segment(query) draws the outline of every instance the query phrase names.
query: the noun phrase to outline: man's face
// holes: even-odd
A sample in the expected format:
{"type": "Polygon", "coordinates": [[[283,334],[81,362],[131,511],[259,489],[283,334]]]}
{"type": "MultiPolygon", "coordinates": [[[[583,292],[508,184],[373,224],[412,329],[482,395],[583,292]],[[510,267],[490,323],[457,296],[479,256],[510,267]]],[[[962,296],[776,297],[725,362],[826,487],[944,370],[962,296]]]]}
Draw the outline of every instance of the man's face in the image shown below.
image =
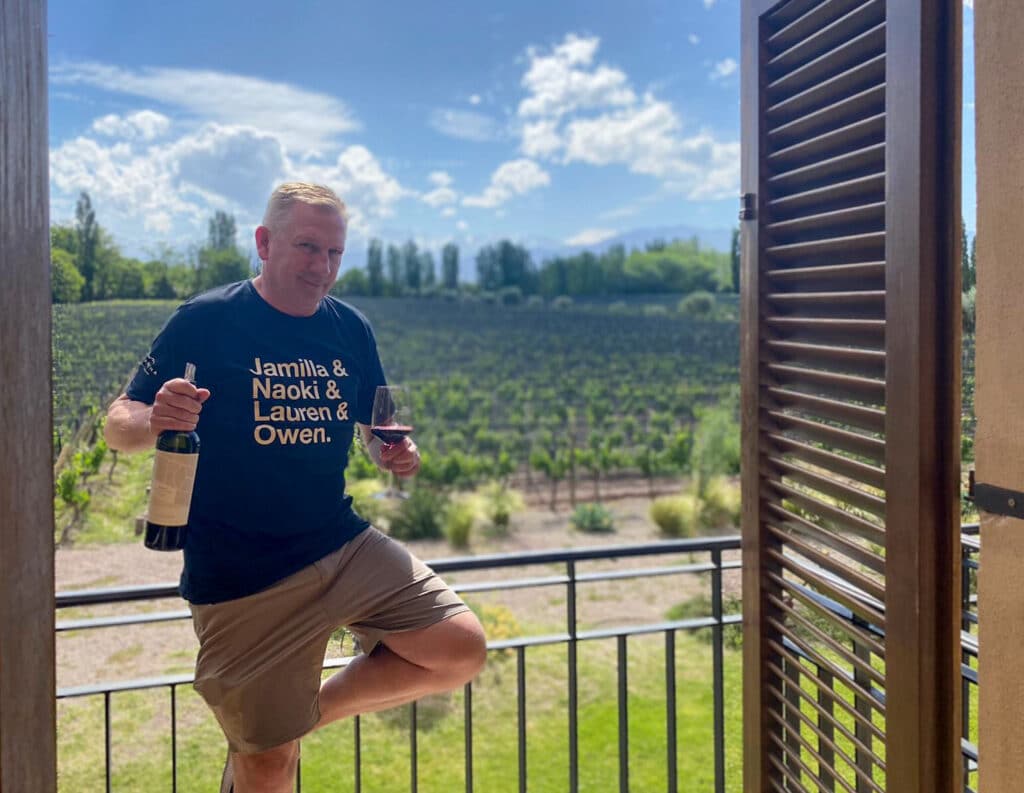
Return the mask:
{"type": "Polygon", "coordinates": [[[299,316],[307,316],[315,313],[321,299],[327,294],[337,277],[345,244],[346,228],[341,215],[333,208],[297,203],[293,207],[277,229],[271,230],[261,226],[256,233],[258,252],[264,263],[261,278],[264,297],[275,307],[287,313],[299,316]]]}

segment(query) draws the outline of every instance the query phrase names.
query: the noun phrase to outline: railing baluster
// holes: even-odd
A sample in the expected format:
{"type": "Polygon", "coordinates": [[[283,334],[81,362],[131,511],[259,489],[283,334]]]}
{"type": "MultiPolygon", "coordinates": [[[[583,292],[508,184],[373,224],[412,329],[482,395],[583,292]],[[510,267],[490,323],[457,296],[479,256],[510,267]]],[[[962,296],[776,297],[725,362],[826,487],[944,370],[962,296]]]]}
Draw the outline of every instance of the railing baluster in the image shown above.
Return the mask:
{"type": "MultiPolygon", "coordinates": [[[[818,751],[825,763],[821,777],[821,782],[824,791],[830,792],[835,790],[835,777],[830,770],[835,768],[835,754],[829,744],[830,742],[834,743],[834,728],[830,719],[819,714],[818,723],[820,734],[818,741],[818,751]]],[[[817,702],[830,717],[834,717],[834,704],[832,698],[827,695],[824,690],[819,689],[817,693],[817,702]]],[[[834,690],[834,677],[828,669],[819,666],[817,669],[820,681],[830,690],[834,690]]]]}
{"type": "Polygon", "coordinates": [[[112,769],[111,734],[111,692],[108,691],[104,693],[104,735],[105,757],[105,785],[106,793],[111,793],[112,785],[111,781],[112,769]]]}
{"type": "Polygon", "coordinates": [[[712,610],[715,623],[712,629],[713,641],[713,688],[715,789],[716,793],[724,793],[725,789],[724,703],[723,613],[722,580],[722,553],[716,548],[712,553],[713,568],[712,573],[712,610]]]}
{"type": "Polygon", "coordinates": [[[624,633],[617,636],[618,682],[619,755],[619,785],[620,793],[628,793],[629,787],[629,755],[628,720],[628,701],[627,638],[624,633]]]}
{"type": "Polygon", "coordinates": [[[578,678],[576,589],[577,583],[575,562],[571,560],[567,562],[568,591],[567,596],[568,667],[569,689],[568,695],[569,747],[569,774],[570,780],[569,789],[570,793],[578,793],[579,784],[578,757],[578,678]]]}
{"type": "Polygon", "coordinates": [[[517,679],[518,721],[518,751],[519,773],[519,787],[520,793],[526,793],[527,787],[526,698],[525,658],[525,646],[519,645],[517,649],[517,679]]]}
{"type": "Polygon", "coordinates": [[[172,793],[177,793],[177,740],[176,742],[177,728],[176,699],[176,686],[172,684],[170,687],[171,715],[171,724],[172,728],[171,735],[172,789],[172,793]]]}
{"type": "Polygon", "coordinates": [[[410,704],[410,787],[411,793],[417,793],[418,789],[418,758],[417,735],[417,723],[418,719],[417,704],[415,701],[410,704]]]}
{"type": "Polygon", "coordinates": [[[354,719],[354,787],[355,793],[361,793],[361,717],[357,715],[354,719]]]}
{"type": "Polygon", "coordinates": [[[472,733],[472,682],[467,682],[464,688],[464,721],[465,743],[465,793],[473,793],[473,756],[472,733]]]}
{"type": "Polygon", "coordinates": [[[677,758],[678,749],[677,738],[677,719],[675,653],[675,631],[670,629],[665,632],[666,694],[666,722],[667,768],[668,772],[667,787],[668,793],[677,793],[678,787],[677,758]]]}

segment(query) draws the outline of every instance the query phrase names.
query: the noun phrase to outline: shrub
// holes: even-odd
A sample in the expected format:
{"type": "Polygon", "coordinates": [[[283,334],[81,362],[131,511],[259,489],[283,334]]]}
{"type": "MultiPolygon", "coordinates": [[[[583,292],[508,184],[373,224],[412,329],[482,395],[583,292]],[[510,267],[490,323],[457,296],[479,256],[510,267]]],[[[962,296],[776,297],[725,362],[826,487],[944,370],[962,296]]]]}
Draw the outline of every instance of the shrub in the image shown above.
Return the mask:
{"type": "Polygon", "coordinates": [[[518,491],[509,488],[500,482],[492,482],[483,486],[478,492],[479,503],[482,511],[493,527],[500,533],[506,532],[510,522],[511,515],[524,508],[524,499],[518,491]]]}
{"type": "Polygon", "coordinates": [[[390,535],[400,540],[440,539],[443,535],[442,524],[448,501],[447,497],[441,492],[420,486],[413,489],[407,498],[401,501],[391,518],[389,528],[390,535]]]}
{"type": "MultiPolygon", "coordinates": [[[[523,631],[512,611],[505,605],[483,605],[467,602],[467,604],[480,621],[489,642],[499,641],[516,638],[523,635],[523,631]]],[[[496,659],[510,657],[515,652],[511,648],[490,653],[489,658],[496,659]]]]}
{"type": "Polygon", "coordinates": [[[544,306],[544,300],[542,296],[538,295],[531,295],[526,299],[525,303],[527,307],[534,308],[539,308],[544,306]]]}
{"type": "Polygon", "coordinates": [[[701,500],[693,494],[682,494],[682,495],[662,497],[655,500],[650,506],[650,517],[664,535],[673,538],[695,537],[700,522],[701,508],[701,500]]]}
{"type": "Polygon", "coordinates": [[[562,295],[557,297],[552,301],[551,306],[555,309],[562,310],[570,308],[573,306],[573,299],[567,295],[562,295]]]}
{"type": "Polygon", "coordinates": [[[724,477],[714,477],[705,487],[701,517],[701,525],[705,528],[713,529],[736,526],[740,523],[741,503],[741,495],[739,486],[724,477]]]}
{"type": "Polygon", "coordinates": [[[668,310],[664,305],[656,304],[649,304],[643,306],[642,312],[644,316],[652,317],[665,316],[668,314],[668,310]]]}
{"type": "Polygon", "coordinates": [[[444,522],[444,533],[449,543],[455,548],[464,548],[468,547],[472,528],[477,514],[472,504],[467,501],[452,501],[446,512],[444,522]]]}
{"type": "Polygon", "coordinates": [[[740,466],[740,429],[736,416],[736,409],[731,399],[719,405],[701,410],[699,414],[699,422],[694,433],[693,446],[691,454],[691,469],[700,494],[703,498],[705,487],[717,475],[738,474],[740,466]]]}
{"type": "Polygon", "coordinates": [[[385,484],[379,479],[360,479],[346,484],[346,493],[353,499],[353,507],[358,514],[374,525],[379,527],[383,519],[387,517],[390,509],[388,503],[380,496],[385,489],[385,484]]]}
{"type": "Polygon", "coordinates": [[[522,290],[516,285],[503,287],[499,291],[499,300],[502,305],[509,306],[522,304],[523,298],[522,290]]]}
{"type": "Polygon", "coordinates": [[[595,503],[585,503],[577,506],[571,518],[571,522],[576,530],[591,533],[605,533],[614,531],[614,518],[611,512],[605,506],[595,503]]]}
{"type": "Polygon", "coordinates": [[[691,293],[681,300],[678,305],[678,311],[685,317],[697,319],[706,319],[711,318],[715,310],[715,298],[707,291],[700,290],[691,293]]]}

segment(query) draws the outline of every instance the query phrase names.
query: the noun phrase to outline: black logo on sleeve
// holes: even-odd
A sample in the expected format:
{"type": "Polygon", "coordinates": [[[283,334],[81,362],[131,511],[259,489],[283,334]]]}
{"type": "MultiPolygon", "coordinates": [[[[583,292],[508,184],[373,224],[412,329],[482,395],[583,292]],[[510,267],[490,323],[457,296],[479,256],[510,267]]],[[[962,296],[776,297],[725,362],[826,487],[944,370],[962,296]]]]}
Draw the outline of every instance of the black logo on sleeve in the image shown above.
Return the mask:
{"type": "Polygon", "coordinates": [[[155,359],[153,355],[149,355],[141,361],[140,366],[145,373],[150,376],[156,376],[158,372],[155,359]]]}

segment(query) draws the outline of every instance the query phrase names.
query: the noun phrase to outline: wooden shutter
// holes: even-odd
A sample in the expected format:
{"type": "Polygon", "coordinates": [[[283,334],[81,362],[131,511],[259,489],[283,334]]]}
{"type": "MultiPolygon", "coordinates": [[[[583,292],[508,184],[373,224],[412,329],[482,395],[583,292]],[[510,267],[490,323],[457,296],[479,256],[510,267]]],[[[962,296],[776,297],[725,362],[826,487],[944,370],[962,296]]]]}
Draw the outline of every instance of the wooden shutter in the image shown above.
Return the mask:
{"type": "Polygon", "coordinates": [[[743,128],[743,368],[745,688],[745,791],[952,792],[960,780],[958,691],[959,417],[959,51],[960,0],[743,0],[743,128]]]}

